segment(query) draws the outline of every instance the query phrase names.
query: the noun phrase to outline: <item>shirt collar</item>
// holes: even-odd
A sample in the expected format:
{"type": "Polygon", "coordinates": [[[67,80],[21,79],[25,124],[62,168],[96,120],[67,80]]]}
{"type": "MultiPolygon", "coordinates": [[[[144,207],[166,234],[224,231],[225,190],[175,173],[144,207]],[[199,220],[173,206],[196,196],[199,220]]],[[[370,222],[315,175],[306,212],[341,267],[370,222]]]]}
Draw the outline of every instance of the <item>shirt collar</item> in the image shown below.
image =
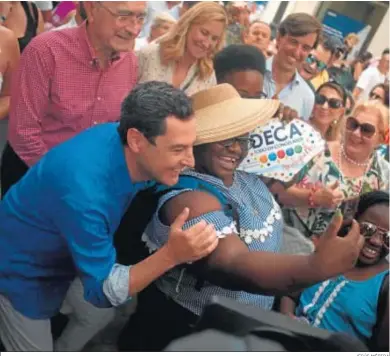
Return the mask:
{"type": "MultiPolygon", "coordinates": [[[[274,57],[274,55],[266,60],[266,64],[265,66],[266,72],[268,72],[272,79],[272,69],[274,57]]],[[[305,81],[304,80],[300,75],[296,69],[295,74],[293,80],[289,83],[293,85],[298,85],[305,81]]]]}
{"type": "MultiPolygon", "coordinates": [[[[96,52],[91,43],[88,37],[87,30],[87,21],[84,21],[78,28],[79,39],[80,38],[86,44],[88,53],[88,56],[92,64],[97,63],[98,58],[97,57],[96,52]]],[[[111,64],[118,60],[122,58],[123,54],[123,53],[116,52],[112,54],[111,60],[111,64]]]]}

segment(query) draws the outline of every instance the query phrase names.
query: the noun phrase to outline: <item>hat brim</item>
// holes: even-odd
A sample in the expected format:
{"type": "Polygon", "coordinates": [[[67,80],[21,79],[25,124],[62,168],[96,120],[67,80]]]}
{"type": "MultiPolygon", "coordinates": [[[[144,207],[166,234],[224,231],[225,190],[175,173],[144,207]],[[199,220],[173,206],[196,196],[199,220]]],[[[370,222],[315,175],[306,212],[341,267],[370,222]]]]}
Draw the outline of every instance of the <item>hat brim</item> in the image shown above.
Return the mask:
{"type": "Polygon", "coordinates": [[[197,137],[195,145],[199,145],[204,144],[222,141],[243,135],[252,131],[257,127],[265,124],[273,118],[280,105],[279,100],[265,99],[245,99],[238,97],[202,109],[196,110],[195,113],[197,128],[197,137]]]}

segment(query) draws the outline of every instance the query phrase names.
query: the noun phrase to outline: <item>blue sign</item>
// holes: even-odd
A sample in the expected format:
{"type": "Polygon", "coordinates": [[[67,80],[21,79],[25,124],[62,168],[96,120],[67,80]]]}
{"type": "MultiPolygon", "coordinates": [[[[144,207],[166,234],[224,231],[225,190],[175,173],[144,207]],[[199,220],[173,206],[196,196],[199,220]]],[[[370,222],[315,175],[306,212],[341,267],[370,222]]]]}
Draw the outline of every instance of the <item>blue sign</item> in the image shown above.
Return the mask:
{"type": "Polygon", "coordinates": [[[351,18],[342,14],[336,12],[332,10],[327,10],[324,17],[323,22],[323,29],[325,34],[332,35],[338,37],[343,42],[344,39],[348,34],[353,33],[357,34],[359,38],[359,43],[354,49],[353,53],[357,53],[363,45],[371,30],[371,26],[357,20],[351,18]]]}

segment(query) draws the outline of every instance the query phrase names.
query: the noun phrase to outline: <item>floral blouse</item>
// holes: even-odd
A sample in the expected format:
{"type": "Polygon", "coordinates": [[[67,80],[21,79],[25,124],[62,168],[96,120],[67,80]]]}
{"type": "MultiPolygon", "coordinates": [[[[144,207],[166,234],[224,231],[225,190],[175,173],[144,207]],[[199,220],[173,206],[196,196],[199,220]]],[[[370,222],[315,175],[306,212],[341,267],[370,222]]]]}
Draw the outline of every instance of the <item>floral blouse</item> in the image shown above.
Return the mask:
{"type": "MultiPolygon", "coordinates": [[[[160,44],[153,42],[147,46],[142,48],[136,53],[138,58],[139,66],[138,73],[138,82],[141,83],[151,81],[159,81],[172,84],[174,69],[174,63],[168,65],[164,65],[161,63],[160,52],[160,44]]],[[[187,95],[191,95],[203,90],[210,88],[217,85],[214,71],[210,78],[202,79],[197,75],[198,67],[196,62],[188,72],[187,76],[180,87],[185,91],[187,95]]]]}
{"type": "MultiPolygon", "coordinates": [[[[388,191],[389,187],[389,164],[381,155],[376,152],[370,168],[364,177],[350,178],[344,176],[333,160],[330,152],[328,148],[309,163],[304,171],[300,175],[297,186],[308,188],[326,186],[338,180],[346,201],[339,207],[343,211],[344,219],[352,218],[355,214],[359,196],[368,192],[379,190],[388,191]]],[[[335,209],[317,208],[309,208],[305,207],[295,208],[285,207],[283,210],[284,217],[287,224],[300,230],[306,237],[319,236],[326,230],[334,215],[335,209]]]]}

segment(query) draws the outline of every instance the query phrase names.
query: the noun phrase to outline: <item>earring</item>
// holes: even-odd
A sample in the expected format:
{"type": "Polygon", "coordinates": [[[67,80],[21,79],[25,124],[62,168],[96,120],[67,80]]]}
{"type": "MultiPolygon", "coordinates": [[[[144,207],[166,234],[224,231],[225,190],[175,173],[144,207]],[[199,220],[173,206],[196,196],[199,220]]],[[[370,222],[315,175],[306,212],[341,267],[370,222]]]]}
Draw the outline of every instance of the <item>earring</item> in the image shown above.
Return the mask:
{"type": "Polygon", "coordinates": [[[338,120],[334,120],[333,122],[333,126],[336,126],[338,122],[338,120]]]}

